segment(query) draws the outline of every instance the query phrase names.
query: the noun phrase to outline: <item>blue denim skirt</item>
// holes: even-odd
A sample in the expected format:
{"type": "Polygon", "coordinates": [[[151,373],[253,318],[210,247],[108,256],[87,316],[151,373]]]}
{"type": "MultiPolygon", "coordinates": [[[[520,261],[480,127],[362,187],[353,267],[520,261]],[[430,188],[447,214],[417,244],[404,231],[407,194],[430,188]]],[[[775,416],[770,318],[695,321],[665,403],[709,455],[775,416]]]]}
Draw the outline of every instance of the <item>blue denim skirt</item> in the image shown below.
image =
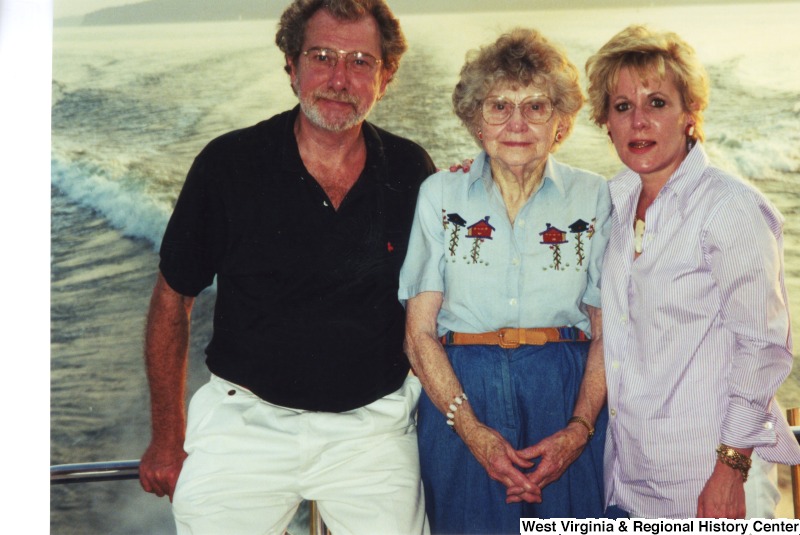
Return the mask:
{"type": "MultiPolygon", "coordinates": [[[[603,408],[595,426],[596,433],[583,452],[560,479],[544,487],[542,504],[506,504],[506,487],[491,479],[473,456],[459,436],[451,431],[444,416],[424,393],[420,400],[418,418],[418,441],[427,512],[433,533],[519,533],[519,518],[604,518],[602,470],[607,413],[603,408]]],[[[454,370],[469,398],[469,402],[480,421],[499,432],[514,447],[521,450],[565,427],[571,415],[584,372],[589,342],[558,342],[537,346],[521,346],[515,349],[504,349],[498,346],[463,345],[445,347],[454,370]]]]}

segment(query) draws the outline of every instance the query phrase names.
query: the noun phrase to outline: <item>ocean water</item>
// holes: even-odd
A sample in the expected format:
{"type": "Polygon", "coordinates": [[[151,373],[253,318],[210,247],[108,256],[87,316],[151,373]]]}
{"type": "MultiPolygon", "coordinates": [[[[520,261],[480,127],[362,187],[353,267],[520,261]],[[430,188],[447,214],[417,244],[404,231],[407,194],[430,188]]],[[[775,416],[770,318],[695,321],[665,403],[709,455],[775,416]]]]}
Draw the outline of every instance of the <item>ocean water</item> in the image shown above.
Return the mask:
{"type": "MultiPolygon", "coordinates": [[[[167,25],[55,28],[53,61],[51,231],[51,464],[139,458],[149,441],[148,396],[141,355],[145,313],[157,269],[157,247],[180,187],[195,154],[214,136],[261,120],[296,104],[274,42],[275,21],[167,25]]],[[[712,78],[711,104],[706,114],[707,148],[715,162],[755,183],[780,209],[786,218],[786,273],[793,318],[800,318],[800,73],[799,3],[628,9],[565,10],[467,14],[400,16],[410,45],[395,83],[371,115],[372,122],[423,144],[441,168],[476,153],[478,149],[450,110],[450,95],[466,51],[494,39],[500,31],[519,25],[535,27],[563,46],[581,71],[587,57],[624,25],[641,22],[676,31],[696,47],[712,78]]],[[[57,534],[174,534],[168,502],[142,492],[136,481],[56,486],[51,489],[51,532],[57,534]]],[[[583,109],[574,132],[557,155],[562,161],[612,177],[621,165],[602,131],[590,123],[583,109]]],[[[207,380],[202,351],[210,324],[214,297],[211,289],[200,296],[194,311],[190,372],[190,392],[207,380]]],[[[800,373],[796,368],[777,396],[785,407],[800,406],[800,373]]],[[[793,329],[797,341],[800,319],[793,329]]]]}

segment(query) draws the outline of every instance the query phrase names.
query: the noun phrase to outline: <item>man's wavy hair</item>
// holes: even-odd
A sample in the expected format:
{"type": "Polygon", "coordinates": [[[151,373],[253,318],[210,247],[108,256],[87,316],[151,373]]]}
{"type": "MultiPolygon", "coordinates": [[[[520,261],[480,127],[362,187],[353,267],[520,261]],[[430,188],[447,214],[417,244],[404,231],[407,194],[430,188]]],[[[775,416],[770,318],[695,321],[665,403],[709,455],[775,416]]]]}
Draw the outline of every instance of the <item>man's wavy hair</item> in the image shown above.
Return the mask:
{"type": "Polygon", "coordinates": [[[571,132],[576,116],[584,101],[579,82],[579,71],[569,60],[563,50],[550,42],[536,30],[517,28],[499,37],[494,43],[469,52],[452,96],[454,111],[476,140],[480,122],[482,102],[492,89],[503,84],[520,87],[534,86],[545,92],[552,101],[555,114],[564,126],[560,142],[556,142],[551,150],[555,151],[571,132]]]}
{"type": "MultiPolygon", "coordinates": [[[[398,20],[383,0],[295,0],[283,13],[279,22],[275,41],[280,50],[296,64],[301,53],[308,21],[318,10],[325,9],[336,18],[345,21],[356,21],[365,16],[372,16],[378,24],[381,40],[381,53],[382,67],[391,79],[399,67],[400,59],[407,49],[407,44],[398,20]]],[[[288,61],[284,69],[289,73],[290,69],[288,61]]]]}
{"type": "Polygon", "coordinates": [[[608,120],[610,95],[615,91],[621,69],[631,68],[643,81],[655,76],[664,81],[670,74],[682,98],[684,111],[694,120],[694,139],[704,140],[703,113],[709,102],[709,82],[707,73],[697,57],[694,49],[675,33],[654,31],[643,25],[631,25],[614,36],[587,60],[586,67],[591,119],[599,126],[605,126],[608,120]]]}

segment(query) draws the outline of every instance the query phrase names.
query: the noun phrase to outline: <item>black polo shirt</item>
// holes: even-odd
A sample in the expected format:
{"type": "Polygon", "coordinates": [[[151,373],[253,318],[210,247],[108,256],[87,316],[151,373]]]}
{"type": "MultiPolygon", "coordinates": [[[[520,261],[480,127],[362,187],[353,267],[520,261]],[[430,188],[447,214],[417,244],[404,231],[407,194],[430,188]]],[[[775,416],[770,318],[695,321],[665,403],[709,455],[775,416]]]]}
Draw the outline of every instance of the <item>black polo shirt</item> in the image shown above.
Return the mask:
{"type": "Polygon", "coordinates": [[[307,171],[299,155],[293,129],[298,107],[251,127],[229,133],[212,141],[196,158],[183,187],[162,242],[160,269],[169,285],[183,295],[194,296],[218,278],[213,335],[206,349],[208,368],[215,374],[249,389],[269,403],[308,410],[340,412],[363,406],[401,387],[410,366],[403,352],[404,311],[397,298],[399,271],[405,255],[419,184],[436,169],[426,152],[419,146],[364,122],[363,131],[368,152],[365,169],[336,212],[321,187],[307,171]]]}

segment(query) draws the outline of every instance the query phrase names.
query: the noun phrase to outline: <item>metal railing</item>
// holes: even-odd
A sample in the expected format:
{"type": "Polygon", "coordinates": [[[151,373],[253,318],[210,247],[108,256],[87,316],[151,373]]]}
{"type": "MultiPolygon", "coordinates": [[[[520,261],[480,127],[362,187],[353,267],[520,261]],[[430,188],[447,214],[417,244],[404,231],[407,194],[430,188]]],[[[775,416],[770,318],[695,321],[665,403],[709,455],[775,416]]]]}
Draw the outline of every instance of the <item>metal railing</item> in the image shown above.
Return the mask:
{"type": "MultiPolygon", "coordinates": [[[[90,483],[108,481],[130,480],[139,478],[139,460],[115,461],[56,465],[50,466],[50,484],[90,483]]],[[[310,502],[309,527],[309,535],[331,535],[323,520],[315,502],[310,502]]]]}
{"type": "MultiPolygon", "coordinates": [[[[795,465],[790,468],[794,519],[800,519],[800,465],[795,465]]],[[[787,421],[796,437],[800,443],[800,408],[792,408],[786,410],[787,421]]]]}
{"type": "MultiPolygon", "coordinates": [[[[139,479],[139,460],[134,460],[55,465],[50,467],[50,485],[57,484],[83,483],[122,480],[139,479]]],[[[309,535],[332,535],[326,526],[315,503],[311,502],[309,535]]],[[[800,517],[800,465],[791,466],[792,494],[795,519],[800,517]]],[[[800,408],[787,409],[787,420],[796,438],[800,441],[800,408]]]]}
{"type": "Polygon", "coordinates": [[[72,464],[50,466],[50,485],[57,484],[80,483],[120,480],[139,479],[139,460],[128,460],[126,461],[118,461],[72,464]]]}

